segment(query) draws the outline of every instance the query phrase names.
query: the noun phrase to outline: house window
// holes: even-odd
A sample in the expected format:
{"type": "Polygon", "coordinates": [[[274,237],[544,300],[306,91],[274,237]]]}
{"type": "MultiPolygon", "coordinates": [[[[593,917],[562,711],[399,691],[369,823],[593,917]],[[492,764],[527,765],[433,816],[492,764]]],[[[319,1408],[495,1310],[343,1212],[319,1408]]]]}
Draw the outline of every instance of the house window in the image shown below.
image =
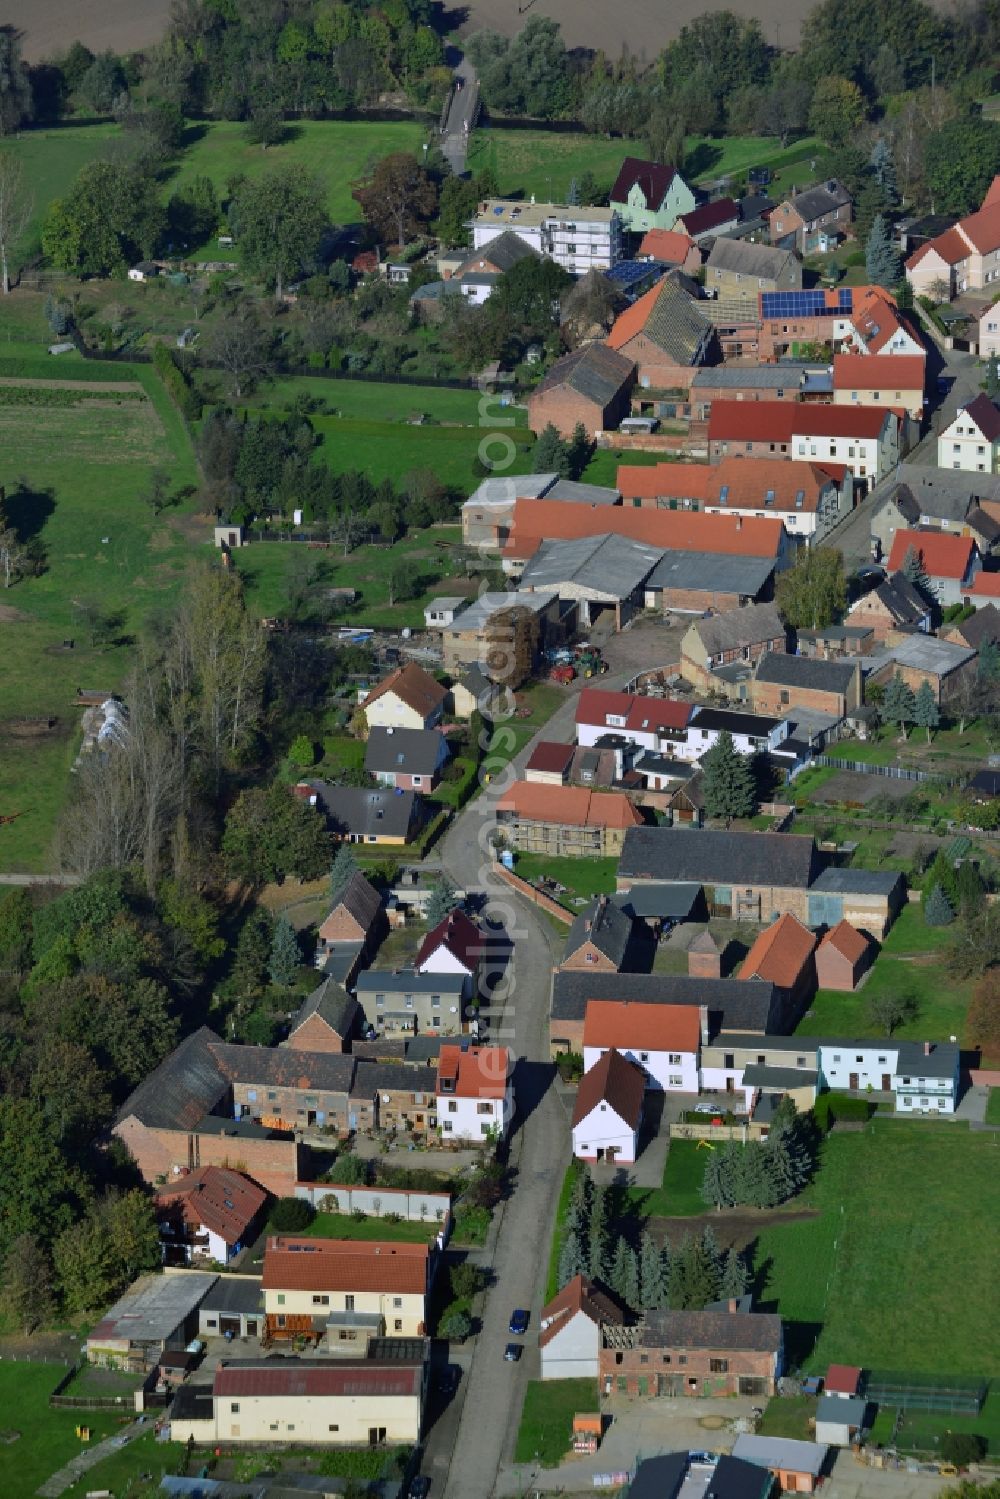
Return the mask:
{"type": "Polygon", "coordinates": [[[386,1000],[385,994],[376,994],[376,1007],[384,1007],[386,1000]]]}
{"type": "Polygon", "coordinates": [[[640,1354],[640,1358],[639,1360],[640,1364],[648,1364],[649,1360],[649,1354],[640,1354]]]}
{"type": "Polygon", "coordinates": [[[679,1075],[669,1075],[668,1082],[669,1086],[679,1088],[683,1086],[683,1078],[679,1075]]]}
{"type": "Polygon", "coordinates": [[[487,1102],[481,1102],[477,1104],[477,1115],[491,1115],[493,1111],[492,1104],[487,1102]]]}
{"type": "Polygon", "coordinates": [[[278,1293],[276,1299],[278,1305],[285,1305],[285,1293],[278,1293]]]}
{"type": "Polygon", "coordinates": [[[678,1356],[678,1364],[681,1366],[685,1366],[687,1363],[687,1356],[682,1354],[678,1356]]]}
{"type": "Polygon", "coordinates": [[[240,1410],[239,1402],[230,1402],[230,1410],[231,1414],[238,1414],[240,1410]]]}
{"type": "Polygon", "coordinates": [[[412,775],[412,783],[414,787],[422,785],[423,778],[422,775],[412,775]]]}
{"type": "Polygon", "coordinates": [[[453,1132],[453,1126],[451,1120],[445,1120],[442,1124],[442,1128],[444,1132],[453,1132]]]}
{"type": "Polygon", "coordinates": [[[649,1053],[643,1050],[640,1054],[640,1061],[644,1063],[649,1062],[649,1053]]]}
{"type": "Polygon", "coordinates": [[[345,1294],[345,1311],[352,1312],[355,1310],[355,1294],[345,1294]]]}
{"type": "Polygon", "coordinates": [[[727,1359],[722,1359],[714,1358],[710,1360],[710,1372],[716,1374],[723,1374],[728,1373],[729,1366],[727,1359]]]}
{"type": "Polygon", "coordinates": [[[330,1298],[329,1295],[323,1294],[314,1294],[312,1297],[312,1304],[318,1306],[329,1306],[330,1302],[330,1298]]]}
{"type": "Polygon", "coordinates": [[[672,1053],[668,1055],[668,1061],[670,1065],[681,1065],[681,1055],[679,1054],[672,1053]]]}
{"type": "Polygon", "coordinates": [[[735,1066],[734,1054],[730,1053],[728,1054],[724,1054],[724,1065],[728,1070],[735,1066]]]}
{"type": "Polygon", "coordinates": [[[402,1309],[402,1297],[393,1297],[393,1309],[402,1309]]]}
{"type": "Polygon", "coordinates": [[[331,1424],[327,1427],[330,1432],[339,1432],[339,1424],[331,1424]]]}
{"type": "Polygon", "coordinates": [[[441,1002],[441,995],[431,995],[431,1002],[432,1008],[440,1008],[441,1002]]]}
{"type": "Polygon", "coordinates": [[[453,1113],[457,1112],[457,1102],[453,1100],[448,1102],[448,1112],[453,1113]]]}

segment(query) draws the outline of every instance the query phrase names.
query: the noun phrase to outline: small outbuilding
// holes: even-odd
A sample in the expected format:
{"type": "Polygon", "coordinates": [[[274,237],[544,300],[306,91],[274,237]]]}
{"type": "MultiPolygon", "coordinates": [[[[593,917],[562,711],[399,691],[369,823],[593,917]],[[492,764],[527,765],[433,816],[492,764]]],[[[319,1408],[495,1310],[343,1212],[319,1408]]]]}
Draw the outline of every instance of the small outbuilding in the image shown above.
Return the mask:
{"type": "Polygon", "coordinates": [[[151,261],[141,261],[128,270],[128,279],[134,282],[144,282],[156,278],[159,274],[159,267],[151,261]]]}
{"type": "Polygon", "coordinates": [[[779,1482],[783,1491],[809,1493],[815,1492],[829,1451],[825,1445],[807,1441],[769,1436],[739,1435],[732,1449],[733,1457],[766,1468],[779,1482]]]}
{"type": "Polygon", "coordinates": [[[815,963],[818,988],[849,992],[854,991],[874,960],[877,949],[873,941],[846,920],[842,920],[825,934],[816,951],[815,963]]]}
{"type": "Polygon", "coordinates": [[[828,1393],[820,1397],[817,1405],[815,1434],[818,1443],[839,1447],[850,1447],[864,1432],[867,1407],[864,1399],[857,1397],[847,1397],[828,1393]]]}
{"type": "Polygon", "coordinates": [[[230,523],[215,525],[214,532],[214,543],[216,548],[233,550],[246,544],[244,527],[241,525],[230,523]]]}

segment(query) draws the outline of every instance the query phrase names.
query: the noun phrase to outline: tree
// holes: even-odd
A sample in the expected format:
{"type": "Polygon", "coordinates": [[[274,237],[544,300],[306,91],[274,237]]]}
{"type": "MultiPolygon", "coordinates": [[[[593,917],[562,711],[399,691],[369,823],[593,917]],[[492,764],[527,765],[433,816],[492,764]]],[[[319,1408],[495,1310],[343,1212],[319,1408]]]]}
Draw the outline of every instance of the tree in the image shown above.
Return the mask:
{"type": "Polygon", "coordinates": [[[274,924],[268,971],[273,984],[288,988],[293,983],[300,965],[302,956],[294,929],[286,916],[280,916],[274,924]]]}
{"type": "Polygon", "coordinates": [[[268,1226],[276,1232],[289,1233],[298,1233],[308,1228],[315,1217],[315,1210],[307,1200],[292,1196],[287,1196],[277,1199],[269,1215],[268,1226]]]}
{"type": "Polygon", "coordinates": [[[866,1015],[869,1022],[878,1027],[885,1036],[890,1037],[901,1023],[915,1016],[917,1008],[916,1002],[912,995],[901,993],[886,993],[876,992],[869,995],[866,1002],[866,1015]]]}
{"type": "Polygon", "coordinates": [[[571,1229],[564,1232],[558,1263],[558,1277],[560,1289],[566,1285],[578,1274],[586,1274],[588,1270],[587,1258],[581,1238],[580,1232],[576,1229],[571,1229]]]}
{"type": "Polygon", "coordinates": [[[990,970],[982,975],[974,988],[966,1019],[966,1035],[970,1045],[993,1057],[1000,1052],[1000,970],[990,970]]]}
{"type": "Polygon", "coordinates": [[[113,1189],[107,1193],[100,1205],[100,1212],[121,1286],[129,1284],[139,1275],[159,1268],[162,1262],[159,1228],[152,1203],[146,1193],[138,1189],[123,1192],[113,1189]]]}
{"type": "Polygon", "coordinates": [[[809,114],[809,128],[829,145],[840,145],[850,140],[864,121],[865,113],[863,97],[857,84],[843,77],[828,76],[820,78],[815,88],[809,114]]]}
{"type": "Polygon", "coordinates": [[[22,1233],[34,1234],[43,1244],[49,1244],[63,1227],[74,1224],[79,1215],[84,1183],[57,1146],[46,1123],[29,1100],[7,1096],[0,1099],[0,1250],[5,1256],[13,1241],[22,1233]]]}
{"type": "Polygon", "coordinates": [[[702,788],[706,812],[712,817],[724,818],[728,827],[733,818],[752,817],[757,810],[757,794],[752,768],[748,757],[736,750],[731,733],[725,729],[702,760],[703,774],[702,788]]]}
{"type": "Polygon", "coordinates": [[[901,278],[902,270],[899,254],[892,242],[885,219],[881,213],[877,213],[872,222],[865,249],[866,273],[870,282],[889,289],[897,285],[901,278]]]}
{"type": "Polygon", "coordinates": [[[245,127],[246,140],[253,145],[260,145],[264,151],[270,146],[281,142],[285,134],[285,124],[282,110],[276,102],[264,101],[252,111],[245,127]]]}
{"type": "Polygon", "coordinates": [[[269,365],[270,340],[248,304],[240,303],[233,313],[219,320],[214,326],[205,342],[204,351],[209,361],[218,364],[231,378],[234,396],[239,399],[255,380],[267,372],[269,365]]]}
{"type": "Polygon", "coordinates": [[[924,169],[933,212],[962,215],[979,208],[991,181],[1000,168],[1000,124],[977,115],[967,115],[950,120],[927,137],[924,149],[924,169]]]}
{"type": "Polygon", "coordinates": [[[409,238],[425,227],[436,213],[437,193],[432,179],[410,152],[394,152],[379,161],[369,176],[354,186],[351,194],[359,204],[365,218],[382,243],[390,243],[394,236],[397,247],[401,250],[409,238]]]}
{"type": "Polygon", "coordinates": [[[749,1282],[749,1273],[744,1257],[732,1246],[726,1253],[723,1259],[719,1285],[720,1297],[728,1299],[733,1298],[738,1299],[747,1293],[749,1282]]]}
{"type": "Polygon", "coordinates": [[[732,1205],[730,1189],[732,1177],[732,1172],[730,1159],[732,1142],[727,1142],[726,1148],[712,1147],[706,1161],[701,1190],[702,1199],[709,1205],[719,1209],[732,1205]]]}
{"type": "Polygon", "coordinates": [[[793,566],[780,575],[776,591],[776,601],[784,619],[794,629],[822,629],[842,618],[847,601],[847,590],[842,553],[835,548],[821,546],[801,550],[793,566]]]}
{"type": "Polygon", "coordinates": [[[590,460],[593,449],[593,445],[587,432],[582,423],[577,423],[573,430],[567,451],[567,461],[570,475],[575,481],[580,479],[590,460]]]}
{"type": "Polygon", "coordinates": [[[358,865],[350,844],[342,842],[338,846],[331,865],[329,880],[329,889],[331,898],[337,898],[344,887],[354,874],[358,872],[358,865]]]}
{"type": "Polygon", "coordinates": [[[940,713],[936,697],[928,680],[924,679],[917,690],[914,699],[913,720],[916,726],[925,728],[928,745],[931,741],[932,731],[938,727],[940,722],[940,713]]]}
{"type": "Polygon", "coordinates": [[[593,1278],[607,1281],[609,1277],[609,1246],[610,1208],[606,1188],[595,1185],[592,1196],[588,1224],[588,1273],[593,1278]]]}
{"type": "Polygon", "coordinates": [[[639,1259],[640,1293],[639,1305],[644,1309],[663,1309],[667,1304],[667,1270],[662,1252],[655,1242],[648,1230],[644,1230],[640,1239],[639,1259]]]}
{"type": "Polygon", "coordinates": [[[899,203],[896,167],[891,145],[885,137],[880,135],[876,141],[869,159],[873,175],[884,193],[887,205],[891,209],[899,203]]]}
{"type": "Polygon", "coordinates": [[[935,883],[924,905],[924,919],[929,926],[937,927],[950,925],[955,920],[955,914],[941,885],[935,883]]]}
{"type": "Polygon", "coordinates": [[[948,968],[959,978],[982,977],[990,968],[1000,965],[1000,907],[984,903],[975,908],[961,910],[954,926],[953,936],[947,951],[948,968]]]}
{"type": "Polygon", "coordinates": [[[9,149],[0,150],[0,289],[5,297],[11,290],[10,266],[13,255],[30,220],[33,210],[33,199],[24,181],[21,160],[9,149]]]}
{"type": "Polygon", "coordinates": [[[629,1284],[638,1274],[635,1262],[635,1253],[623,1235],[618,1235],[610,1272],[610,1285],[620,1299],[627,1305],[635,1307],[635,1301],[630,1301],[627,1292],[629,1284]]]}
{"type": "Polygon", "coordinates": [[[556,473],[563,477],[569,477],[569,451],[567,445],[560,436],[556,428],[550,423],[543,429],[536,442],[531,455],[532,469],[533,473],[556,473]]]}
{"type": "Polygon", "coordinates": [[[901,570],[909,582],[922,590],[926,590],[929,585],[929,580],[924,567],[922,552],[914,546],[909,545],[905,554],[901,570]]]}
{"type": "Polygon", "coordinates": [[[242,183],[229,211],[230,220],[246,266],[268,285],[273,285],[277,298],[282,296],[285,282],[315,265],[328,223],[323,186],[319,181],[297,167],[279,167],[242,183]]]}
{"type": "Polygon", "coordinates": [[[469,242],[469,222],[475,215],[480,193],[476,183],[465,178],[451,175],[442,184],[439,198],[436,231],[443,244],[451,246],[466,246],[469,242]]]}
{"type": "Polygon", "coordinates": [[[318,879],[329,864],[329,836],[324,815],[307,801],[291,794],[287,787],[278,784],[265,790],[256,788],[242,792],[226,817],[222,841],[223,858],[230,877],[255,885],[263,881],[280,881],[292,873],[305,880],[318,879]]]}
{"type": "Polygon", "coordinates": [[[987,1438],[977,1433],[946,1431],[942,1436],[940,1442],[940,1455],[943,1460],[959,1468],[967,1468],[972,1464],[981,1462],[986,1455],[987,1449],[987,1438]]]}
{"type": "Polygon", "coordinates": [[[390,569],[386,579],[388,602],[390,606],[398,602],[416,597],[421,592],[421,575],[417,564],[409,558],[401,558],[390,569]]]}
{"type": "Polygon", "coordinates": [[[1000,396],[1000,356],[994,353],[987,359],[983,383],[983,388],[990,399],[996,401],[1000,396]]]}
{"type": "Polygon", "coordinates": [[[720,1278],[717,1247],[712,1234],[707,1230],[701,1234],[689,1236],[672,1257],[669,1302],[671,1308],[699,1310],[718,1298],[720,1278]]]}
{"type": "Polygon", "coordinates": [[[914,722],[915,708],[915,695],[903,678],[898,669],[892,680],[886,685],[884,698],[881,710],[881,716],[884,721],[898,725],[904,740],[906,736],[906,726],[914,722]]]}
{"type": "Polygon", "coordinates": [[[18,130],[20,125],[32,117],[32,92],[29,72],[21,56],[21,34],[12,25],[1,25],[0,30],[0,138],[18,130]]]}
{"type": "Polygon", "coordinates": [[[432,883],[430,895],[426,909],[427,924],[432,928],[442,922],[458,904],[458,900],[455,887],[446,874],[441,874],[432,883]]]}
{"type": "Polygon", "coordinates": [[[307,735],[297,735],[288,749],[288,758],[296,766],[301,769],[309,769],[314,765],[316,758],[316,749],[313,740],[307,735]]]}
{"type": "Polygon", "coordinates": [[[155,180],[127,163],[98,160],[83,166],[66,197],[51,204],[42,228],[42,248],[53,264],[64,271],[81,276],[108,276],[143,257],[153,254],[163,234],[166,218],[155,180]]]}
{"type": "Polygon", "coordinates": [[[50,1257],[45,1248],[32,1233],[18,1234],[8,1249],[4,1262],[0,1296],[5,1311],[26,1337],[51,1316],[54,1303],[50,1257]]]}
{"type": "Polygon", "coordinates": [[[462,1342],[470,1335],[472,1328],[471,1318],[462,1308],[451,1307],[442,1315],[437,1329],[439,1337],[452,1341],[462,1342]]]}
{"type": "Polygon", "coordinates": [[[485,1273],[481,1266],[465,1261],[452,1267],[449,1273],[449,1278],[452,1294],[457,1299],[470,1299],[484,1290],[486,1282],[485,1273]]]}
{"type": "Polygon", "coordinates": [[[113,111],[116,103],[127,87],[125,76],[120,60],[112,51],[108,50],[96,56],[80,79],[78,90],[81,97],[95,114],[110,115],[113,111]]]}

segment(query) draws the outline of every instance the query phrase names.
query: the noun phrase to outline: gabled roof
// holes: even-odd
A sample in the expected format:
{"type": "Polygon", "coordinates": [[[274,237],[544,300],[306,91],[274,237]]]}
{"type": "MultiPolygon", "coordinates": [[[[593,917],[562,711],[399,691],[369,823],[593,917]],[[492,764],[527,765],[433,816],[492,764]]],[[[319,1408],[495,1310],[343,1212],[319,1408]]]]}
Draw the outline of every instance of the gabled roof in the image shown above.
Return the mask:
{"type": "Polygon", "coordinates": [[[322,1090],[349,1094],[354,1076],[354,1060],[349,1054],[300,1050],[290,1047],[266,1047],[217,1042],[211,1048],[230,1081],[275,1088],[280,1087],[298,1090],[322,1090]]]}
{"type": "Polygon", "coordinates": [[[351,1034],[359,1011],[357,1000],[340,984],[328,977],[316,987],[305,1000],[292,1020],[289,1033],[291,1038],[311,1018],[316,1017],[322,1020],[336,1036],[344,1038],[351,1034]]]}
{"type": "Polygon", "coordinates": [[[856,963],[864,957],[871,944],[868,938],[846,920],[841,920],[825,934],[820,944],[820,949],[830,948],[836,951],[852,964],[856,963]]]}
{"type": "Polygon", "coordinates": [[[980,571],[976,576],[970,588],[971,594],[975,596],[1000,599],[1000,573],[988,573],[980,571]]]}
{"type": "Polygon", "coordinates": [[[832,180],[826,184],[808,188],[791,196],[788,200],[799,215],[807,223],[815,220],[851,202],[851,196],[839,182],[832,180]]]}
{"type": "Polygon", "coordinates": [[[588,505],[518,499],[514,505],[510,536],[504,548],[504,556],[520,559],[532,556],[543,540],[612,533],[628,536],[667,551],[697,552],[773,558],[780,550],[784,529],[780,518],[741,518],[687,511],[677,512],[647,508],[618,507],[595,509],[588,505]]]}
{"type": "Polygon", "coordinates": [[[678,364],[689,365],[696,363],[711,328],[698,310],[697,304],[672,275],[668,274],[617,318],[607,338],[607,344],[614,350],[620,350],[640,332],[678,364]]]}
{"type": "Polygon", "coordinates": [[[721,238],[715,240],[707,261],[708,268],[738,273],[757,279],[778,279],[790,266],[798,266],[797,258],[792,251],[746,241],[721,238]]]}
{"type": "Polygon", "coordinates": [[[691,704],[669,699],[659,699],[587,686],[579,695],[575,717],[576,724],[608,727],[608,717],[623,718],[625,729],[681,732],[686,726],[693,712],[691,704]]]}
{"type": "Polygon", "coordinates": [[[376,726],[370,729],[365,751],[364,768],[371,773],[433,774],[440,761],[443,738],[436,730],[376,726]]]}
{"type": "Polygon", "coordinates": [[[930,606],[913,584],[900,572],[894,572],[880,582],[874,590],[856,601],[848,611],[848,616],[860,608],[865,600],[874,594],[896,623],[903,625],[917,625],[929,612],[930,606]]]}
{"type": "Polygon", "coordinates": [[[678,1005],[593,999],[587,1005],[584,1026],[584,1046],[593,1048],[622,1046],[631,1049],[698,1053],[701,1031],[699,1012],[691,1007],[678,1005]]]}
{"type": "Polygon", "coordinates": [[[704,1499],[763,1499],[770,1494],[774,1486],[774,1479],[770,1472],[759,1465],[725,1453],[719,1458],[711,1475],[705,1494],[704,1499]]]}
{"type": "Polygon", "coordinates": [[[236,1245],[266,1203],[268,1194],[245,1175],[228,1167],[207,1165],[159,1188],[155,1194],[156,1206],[165,1208],[168,1204],[179,1203],[189,1223],[200,1225],[219,1235],[229,1247],[236,1245]]]}
{"type": "Polygon", "coordinates": [[[1000,644],[1000,610],[994,604],[988,604],[979,608],[973,616],[950,628],[960,635],[962,641],[978,650],[984,644],[1000,644]]]}
{"type": "Polygon", "coordinates": [[[644,235],[637,252],[637,258],[649,258],[667,265],[682,265],[694,246],[694,241],[685,233],[675,230],[651,229],[644,235]]]}
{"type": "Polygon", "coordinates": [[[933,254],[951,267],[969,258],[972,251],[972,247],[961,231],[959,225],[954,225],[941,234],[927,241],[911,254],[904,264],[907,270],[915,269],[924,259],[933,254]]]}
{"type": "Polygon", "coordinates": [[[824,1390],[828,1393],[847,1396],[855,1396],[858,1391],[862,1372],[860,1367],[831,1364],[824,1379],[824,1390]]]}
{"type": "Polygon", "coordinates": [[[594,791],[581,787],[558,787],[526,782],[515,782],[498,800],[496,807],[497,813],[508,813],[519,819],[579,827],[632,828],[642,825],[643,818],[624,793],[611,791],[594,791]]]}
{"type": "Polygon", "coordinates": [[[419,970],[439,948],[444,947],[470,974],[476,967],[483,953],[483,935],[477,924],[458,908],[454,909],[425,936],[416,955],[414,966],[419,970]]]}
{"type": "MultiPolygon", "coordinates": [[[[539,1346],[543,1347],[554,1338],[573,1317],[581,1313],[597,1326],[606,1325],[624,1326],[625,1315],[610,1293],[596,1281],[579,1273],[541,1310],[540,1321],[539,1346]]],[[[634,1069],[638,1073],[641,1085],[643,1080],[641,1071],[634,1069]]]]}
{"type": "Polygon", "coordinates": [[[383,696],[391,692],[422,717],[426,718],[442,705],[447,695],[447,690],[415,662],[407,662],[404,666],[397,668],[372,689],[362,705],[363,710],[383,696]]]}
{"type": "Polygon", "coordinates": [[[675,167],[629,156],[624,160],[609,195],[609,201],[612,205],[625,204],[633,185],[639,185],[648,208],[655,211],[661,208],[671,185],[677,175],[675,167]]]}
{"type": "Polygon", "coordinates": [[[118,1112],[116,1123],[120,1123],[133,1116],[149,1128],[192,1129],[204,1115],[211,1112],[228,1091],[230,1079],[212,1048],[222,1040],[210,1029],[204,1026],[182,1041],[133,1091],[118,1112]]]}
{"type": "Polygon", "coordinates": [[[960,408],[952,422],[944,430],[941,436],[946,437],[956,422],[963,418],[970,419],[986,440],[992,443],[1000,439],[1000,410],[984,392],[980,392],[977,396],[960,408]]]}
{"type": "MultiPolygon", "coordinates": [[[[701,979],[686,974],[675,975],[595,972],[565,969],[553,973],[551,1019],[554,1026],[560,1021],[579,1022],[585,1019],[588,1004],[596,999],[617,1003],[627,1000],[648,1005],[684,1005],[696,1012],[704,1005],[712,1018],[726,1030],[761,1032],[773,1030],[776,1019],[776,992],[773,985],[762,981],[742,981],[733,978],[701,979]]],[[[703,835],[685,832],[682,836],[695,840],[703,835]]],[[[642,894],[641,886],[636,886],[631,894],[637,898],[642,894]]]]}
{"type": "Polygon", "coordinates": [[[324,1292],[356,1292],[375,1291],[424,1294],[427,1288],[431,1247],[429,1243],[345,1240],[283,1235],[268,1237],[265,1244],[262,1278],[263,1290],[298,1290],[324,1292]]]}
{"type": "MultiPolygon", "coordinates": [[[[571,1121],[572,1126],[578,1125],[603,1103],[608,1105],[622,1121],[633,1129],[637,1129],[641,1118],[646,1082],[645,1075],[640,1067],[625,1057],[612,1046],[583,1076],[579,1084],[571,1121]]],[[[687,1012],[693,1014],[697,1029],[697,1012],[687,1012]]],[[[625,1037],[625,1044],[636,1044],[625,1037]]]]}
{"type": "Polygon", "coordinates": [[[762,591],[775,570],[775,559],[750,556],[723,556],[716,553],[686,552],[666,552],[645,583],[646,591],[673,588],[695,590],[714,590],[719,593],[733,593],[753,600],[762,591]]]}
{"type": "Polygon", "coordinates": [[[438,1094],[447,1092],[448,1096],[487,1099],[501,1099],[505,1097],[511,1070],[511,1057],[507,1048],[494,1046],[471,1046],[467,1048],[453,1044],[441,1045],[438,1060],[438,1094]],[[445,1082],[452,1084],[445,1090],[441,1084],[445,1082]]]}
{"type": "Polygon", "coordinates": [[[756,679],[765,683],[789,687],[798,687],[841,694],[848,692],[858,670],[856,662],[804,657],[776,652],[766,652],[760,659],[756,669],[756,679]]]}
{"type": "Polygon", "coordinates": [[[1000,247],[1000,204],[994,200],[986,203],[976,212],[960,220],[956,229],[963,239],[981,254],[987,254],[1000,247]]]}
{"type": "Polygon", "coordinates": [[[922,671],[930,675],[944,676],[974,659],[976,651],[972,648],[925,633],[921,632],[909,636],[884,653],[879,664],[892,663],[922,671]]]}
{"type": "Polygon", "coordinates": [[[924,390],[926,356],[913,355],[834,354],[834,390],[873,390],[888,395],[893,391],[924,390]]]}
{"type": "Polygon", "coordinates": [[[607,600],[625,601],[635,593],[661,559],[662,553],[659,549],[616,533],[611,532],[580,538],[543,541],[526,566],[520,583],[526,589],[553,590],[564,597],[570,589],[585,589],[607,600]]]}
{"type": "Polygon", "coordinates": [[[332,899],[330,910],[326,919],[342,908],[366,931],[370,929],[377,917],[381,908],[381,897],[376,889],[359,870],[355,870],[332,899]]]}
{"type": "Polygon", "coordinates": [[[532,771],[548,773],[565,774],[573,757],[575,750],[574,745],[541,740],[535,747],[526,764],[526,771],[532,771]]]}
{"type": "Polygon", "coordinates": [[[414,1343],[414,1354],[411,1358],[333,1360],[288,1358],[266,1361],[222,1361],[215,1375],[211,1394],[217,1398],[239,1397],[273,1399],[299,1397],[312,1401],[346,1397],[374,1400],[394,1396],[419,1396],[424,1381],[424,1364],[420,1340],[407,1340],[414,1343]]]}
{"type": "Polygon", "coordinates": [[[617,873],[620,879],[650,879],[730,886],[740,884],[808,889],[821,863],[811,836],[727,830],[693,830],[663,827],[651,828],[641,827],[627,831],[617,873]]]}
{"type": "Polygon", "coordinates": [[[620,969],[632,935],[632,919],[616,904],[605,895],[599,895],[577,915],[569,932],[563,954],[563,962],[586,944],[591,944],[620,969]]]}
{"type": "Polygon", "coordinates": [[[533,393],[537,397],[564,386],[603,406],[607,406],[634,377],[634,363],[617,352],[615,346],[597,343],[585,345],[564,356],[553,364],[533,393]]]}
{"type": "Polygon", "coordinates": [[[417,807],[417,794],[411,790],[404,790],[388,787],[378,788],[342,786],[322,781],[301,782],[295,789],[297,795],[315,797],[318,805],[336,832],[406,839],[415,819],[417,807]]]}
{"type": "Polygon", "coordinates": [[[911,547],[920,557],[924,570],[929,578],[945,578],[961,581],[967,576],[976,550],[973,538],[937,531],[896,529],[887,565],[890,571],[901,570],[911,547]]]}
{"type": "Polygon", "coordinates": [[[535,249],[512,230],[508,229],[471,254],[454,272],[451,279],[462,279],[468,275],[480,272],[488,264],[494,265],[504,274],[525,258],[541,258],[535,249]]]}
{"type": "Polygon", "coordinates": [[[784,912],[775,923],[760,933],[750,949],[740,971],[741,979],[760,978],[786,989],[795,988],[810,960],[816,945],[816,939],[790,912],[784,912]]]}
{"type": "Polygon", "coordinates": [[[711,230],[739,220],[739,206],[732,198],[725,197],[702,204],[686,214],[679,216],[674,227],[680,226],[684,231],[692,236],[707,234],[711,230]]]}
{"type": "Polygon", "coordinates": [[[689,628],[695,632],[708,655],[717,655],[726,651],[759,645],[768,641],[785,639],[785,627],[776,605],[772,603],[759,603],[696,620],[689,628]]]}
{"type": "Polygon", "coordinates": [[[697,1349],[723,1349],[777,1352],[781,1346],[781,1319],[779,1315],[757,1312],[748,1313],[723,1311],[655,1310],[644,1312],[639,1327],[638,1346],[697,1349]]]}

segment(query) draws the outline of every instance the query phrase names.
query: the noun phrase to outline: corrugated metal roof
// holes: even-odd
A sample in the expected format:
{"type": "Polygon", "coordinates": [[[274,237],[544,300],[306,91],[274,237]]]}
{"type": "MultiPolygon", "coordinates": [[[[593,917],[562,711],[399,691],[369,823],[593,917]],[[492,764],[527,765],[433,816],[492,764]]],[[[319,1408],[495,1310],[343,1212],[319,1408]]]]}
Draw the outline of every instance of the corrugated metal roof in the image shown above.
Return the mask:
{"type": "Polygon", "coordinates": [[[410,1396],[419,1394],[422,1387],[423,1360],[411,1362],[340,1361],[271,1360],[264,1364],[253,1362],[222,1363],[216,1373],[213,1389],[215,1397],[279,1397],[410,1396]]]}

